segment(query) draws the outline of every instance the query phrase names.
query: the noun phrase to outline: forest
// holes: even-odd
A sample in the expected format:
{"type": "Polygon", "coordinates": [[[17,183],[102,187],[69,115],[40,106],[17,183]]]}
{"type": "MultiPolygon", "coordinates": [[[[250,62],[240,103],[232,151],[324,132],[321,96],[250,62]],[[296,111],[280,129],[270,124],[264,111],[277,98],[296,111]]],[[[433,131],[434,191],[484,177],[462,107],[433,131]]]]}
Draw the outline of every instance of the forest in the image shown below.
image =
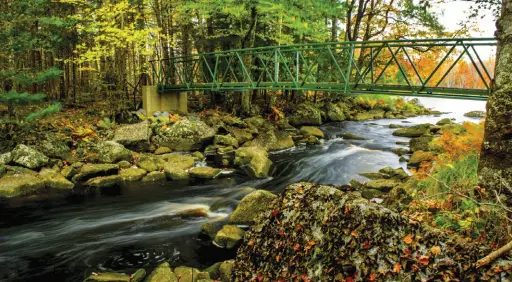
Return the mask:
{"type": "Polygon", "coordinates": [[[512,109],[512,0],[109,0],[0,0],[0,215],[0,281],[196,282],[223,281],[509,281],[512,276],[512,109]],[[483,24],[490,17],[494,25],[483,24]]]}

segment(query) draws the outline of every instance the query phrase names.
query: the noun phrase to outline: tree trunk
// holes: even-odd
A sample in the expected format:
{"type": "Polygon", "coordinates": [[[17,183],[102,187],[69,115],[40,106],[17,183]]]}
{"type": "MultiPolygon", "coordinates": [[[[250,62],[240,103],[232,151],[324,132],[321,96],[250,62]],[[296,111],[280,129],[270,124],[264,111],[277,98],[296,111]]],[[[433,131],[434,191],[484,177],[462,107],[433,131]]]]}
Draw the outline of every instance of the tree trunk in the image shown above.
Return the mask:
{"type": "Polygon", "coordinates": [[[491,92],[487,105],[487,116],[485,126],[485,131],[484,140],[480,157],[479,170],[479,182],[481,186],[496,190],[507,194],[512,203],[512,72],[509,71],[512,64],[512,0],[503,0],[502,6],[501,15],[497,23],[497,31],[496,33],[498,41],[497,56],[495,72],[495,80],[492,85],[491,92]]]}

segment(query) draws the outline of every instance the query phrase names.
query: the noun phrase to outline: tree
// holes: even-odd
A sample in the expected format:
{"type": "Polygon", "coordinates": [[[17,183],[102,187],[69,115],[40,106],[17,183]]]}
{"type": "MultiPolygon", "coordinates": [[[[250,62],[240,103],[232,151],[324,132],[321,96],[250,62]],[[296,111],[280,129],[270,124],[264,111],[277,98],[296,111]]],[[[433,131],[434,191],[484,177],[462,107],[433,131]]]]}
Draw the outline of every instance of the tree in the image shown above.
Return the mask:
{"type": "Polygon", "coordinates": [[[487,116],[485,126],[484,140],[481,151],[479,167],[479,181],[481,186],[489,188],[499,193],[503,192],[512,200],[512,91],[512,74],[509,69],[512,64],[512,0],[503,0],[501,11],[501,15],[497,22],[497,29],[496,34],[498,41],[497,55],[495,71],[496,76],[491,88],[491,94],[487,103],[487,116]]]}

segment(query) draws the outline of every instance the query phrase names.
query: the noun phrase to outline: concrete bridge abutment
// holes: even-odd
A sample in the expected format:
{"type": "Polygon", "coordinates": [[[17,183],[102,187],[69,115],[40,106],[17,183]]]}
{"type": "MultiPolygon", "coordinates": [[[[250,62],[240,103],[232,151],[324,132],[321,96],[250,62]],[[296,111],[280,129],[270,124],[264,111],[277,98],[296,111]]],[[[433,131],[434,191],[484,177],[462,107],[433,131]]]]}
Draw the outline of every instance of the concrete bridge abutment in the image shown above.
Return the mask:
{"type": "Polygon", "coordinates": [[[158,86],[142,86],[142,93],[143,107],[147,115],[152,115],[153,113],[158,111],[163,112],[167,111],[168,112],[184,114],[188,113],[188,96],[187,92],[170,92],[158,91],[158,86]]]}

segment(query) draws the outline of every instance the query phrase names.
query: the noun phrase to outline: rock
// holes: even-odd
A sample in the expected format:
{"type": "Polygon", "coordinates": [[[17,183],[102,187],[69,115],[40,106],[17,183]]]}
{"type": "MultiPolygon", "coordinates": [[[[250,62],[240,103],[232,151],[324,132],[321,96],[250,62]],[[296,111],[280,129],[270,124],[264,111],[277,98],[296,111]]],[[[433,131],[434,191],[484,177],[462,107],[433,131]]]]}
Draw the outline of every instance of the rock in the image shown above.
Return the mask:
{"type": "Polygon", "coordinates": [[[304,103],[297,106],[295,111],[289,118],[290,124],[295,126],[302,125],[322,125],[322,111],[317,108],[313,105],[308,103],[304,103]]]}
{"type": "Polygon", "coordinates": [[[232,146],[236,148],[238,148],[239,144],[237,139],[231,136],[227,135],[215,135],[214,140],[214,145],[219,145],[232,146]]]}
{"type": "Polygon", "coordinates": [[[273,127],[268,121],[264,119],[260,116],[255,116],[248,118],[244,119],[244,121],[253,132],[256,133],[260,131],[266,131],[272,129],[273,129],[273,127]]]}
{"type": "Polygon", "coordinates": [[[327,120],[333,122],[337,122],[346,120],[348,116],[348,110],[347,106],[341,103],[337,104],[333,103],[328,103],[327,106],[327,120]]]}
{"type": "Polygon", "coordinates": [[[87,278],[83,281],[86,282],[131,282],[130,276],[126,274],[122,273],[105,272],[105,273],[96,274],[96,275],[92,274],[87,278]]]}
{"type": "Polygon", "coordinates": [[[231,282],[232,280],[232,273],[234,265],[234,260],[230,260],[222,262],[219,268],[220,276],[220,281],[223,282],[231,282]]]}
{"type": "Polygon", "coordinates": [[[189,175],[194,178],[207,179],[212,179],[217,177],[221,172],[221,170],[219,169],[214,168],[210,167],[197,167],[189,170],[189,175]]]}
{"type": "Polygon", "coordinates": [[[127,169],[121,170],[119,174],[120,175],[122,180],[125,181],[137,181],[142,179],[147,173],[144,169],[136,168],[129,168],[127,169]]]}
{"type": "Polygon", "coordinates": [[[395,117],[395,115],[391,112],[387,111],[389,112],[387,112],[384,114],[384,118],[389,119],[394,119],[395,117]]]}
{"type": "Polygon", "coordinates": [[[191,208],[179,211],[177,214],[178,215],[184,218],[190,218],[207,217],[208,215],[208,208],[206,207],[200,206],[202,207],[191,208]]]}
{"type": "Polygon", "coordinates": [[[295,145],[292,138],[288,133],[276,130],[271,130],[264,133],[259,134],[254,140],[244,143],[244,147],[251,147],[255,146],[263,148],[269,151],[277,151],[286,149],[294,147],[295,145]]]}
{"type": "Polygon", "coordinates": [[[320,141],[317,137],[313,136],[309,136],[307,139],[307,144],[313,145],[317,145],[322,143],[320,141]]]}
{"type": "Polygon", "coordinates": [[[6,170],[6,168],[4,164],[0,164],[0,177],[1,177],[5,174],[6,170]]]}
{"type": "Polygon", "coordinates": [[[141,161],[137,162],[137,166],[142,169],[148,172],[153,172],[159,170],[159,168],[157,164],[157,160],[152,158],[148,158],[141,161]]]}
{"type": "Polygon", "coordinates": [[[6,165],[10,164],[12,160],[12,156],[11,152],[6,152],[8,153],[0,154],[0,164],[6,165]]]}
{"type": "Polygon", "coordinates": [[[216,238],[215,237],[218,231],[220,230],[217,224],[212,222],[206,222],[201,225],[201,232],[206,235],[212,240],[216,238]]]}
{"type": "Polygon", "coordinates": [[[7,175],[0,178],[0,197],[4,198],[8,198],[26,195],[36,192],[45,187],[44,181],[33,175],[29,174],[18,174],[14,175],[7,175]]]}
{"type": "Polygon", "coordinates": [[[40,152],[32,148],[22,144],[18,144],[12,152],[12,162],[18,165],[31,169],[37,169],[49,163],[49,158],[40,152]]]}
{"type": "Polygon", "coordinates": [[[385,193],[379,190],[364,188],[363,188],[361,192],[361,196],[366,199],[382,198],[384,197],[385,193]]]}
{"type": "Polygon", "coordinates": [[[121,144],[130,149],[138,152],[147,151],[150,145],[150,139],[152,134],[152,130],[148,121],[144,121],[136,124],[124,125],[116,129],[113,140],[114,141],[121,144]]]}
{"type": "Polygon", "coordinates": [[[76,169],[80,169],[84,164],[83,162],[76,162],[71,165],[71,166],[76,169]]]}
{"type": "Polygon", "coordinates": [[[353,120],[358,121],[362,121],[374,119],[374,114],[367,112],[359,112],[361,113],[357,113],[353,118],[353,120]]]}
{"type": "Polygon", "coordinates": [[[170,266],[168,262],[166,262],[161,264],[146,278],[145,282],[179,282],[177,281],[183,282],[183,280],[178,280],[178,277],[172,271],[170,266]]]}
{"type": "Polygon", "coordinates": [[[179,179],[189,179],[189,174],[185,170],[189,169],[189,168],[193,167],[195,162],[193,157],[184,155],[177,154],[173,154],[167,157],[167,162],[164,166],[164,172],[168,179],[178,180],[179,179]]]}
{"type": "Polygon", "coordinates": [[[84,185],[89,187],[98,188],[109,188],[119,186],[122,181],[122,179],[120,175],[113,175],[109,176],[103,176],[92,178],[85,182],[84,185]]]}
{"type": "Polygon", "coordinates": [[[444,131],[449,131],[457,135],[459,135],[466,132],[466,130],[463,125],[455,123],[451,123],[453,124],[449,124],[442,126],[441,130],[444,131]]]}
{"type": "Polygon", "coordinates": [[[464,116],[474,118],[485,118],[486,114],[486,112],[482,111],[472,111],[465,113],[464,116]]]}
{"type": "Polygon", "coordinates": [[[360,182],[354,179],[353,179],[349,181],[350,186],[351,186],[356,189],[360,189],[363,188],[363,184],[360,182]]]}
{"type": "Polygon", "coordinates": [[[203,271],[209,273],[210,278],[212,279],[216,279],[216,280],[220,278],[220,266],[222,263],[223,262],[217,262],[203,271]]]}
{"type": "Polygon", "coordinates": [[[233,137],[236,138],[237,141],[239,145],[244,144],[245,142],[253,140],[254,138],[252,133],[251,130],[247,129],[243,129],[230,127],[228,130],[233,137]]]}
{"type": "Polygon", "coordinates": [[[235,210],[231,215],[229,220],[229,224],[242,225],[250,225],[254,223],[257,218],[262,212],[267,211],[269,204],[277,197],[270,192],[263,190],[257,190],[247,195],[241,200],[239,204],[235,210]]]}
{"type": "Polygon", "coordinates": [[[207,272],[202,272],[195,268],[181,266],[174,269],[174,272],[179,281],[180,282],[199,282],[199,280],[205,279],[209,280],[210,278],[209,273],[207,272]]]}
{"type": "Polygon", "coordinates": [[[396,142],[395,143],[395,144],[400,145],[410,146],[409,145],[410,142],[408,141],[398,141],[396,142]]]}
{"type": "Polygon", "coordinates": [[[164,146],[176,151],[195,151],[203,149],[215,136],[216,130],[210,127],[201,121],[194,121],[186,119],[178,122],[165,129],[160,129],[157,131],[156,142],[160,146],[164,146]]]}
{"type": "Polygon", "coordinates": [[[145,270],[141,268],[142,269],[138,269],[135,273],[134,272],[131,276],[130,282],[142,282],[146,275],[146,271],[145,270]]]}
{"type": "MultiPolygon", "coordinates": [[[[460,266],[470,265],[490,252],[489,248],[448,232],[444,232],[413,220],[360,197],[357,192],[343,193],[334,187],[309,183],[290,184],[279,197],[269,205],[258,224],[251,227],[245,235],[237,254],[232,272],[227,281],[250,281],[259,273],[264,273],[264,279],[273,280],[286,279],[283,277],[300,277],[306,273],[309,281],[363,281],[374,280],[375,274],[384,271],[385,275],[378,274],[377,281],[416,281],[420,278],[426,280],[435,280],[439,277],[464,281],[474,280],[479,281],[499,265],[510,264],[505,258],[481,269],[460,266]],[[393,271],[397,266],[408,265],[400,268],[401,272],[393,271]],[[294,261],[294,267],[289,267],[289,261],[294,261]],[[433,247],[442,251],[433,253],[433,247]],[[409,269],[409,263],[417,266],[409,269]],[[404,256],[404,249],[410,250],[404,256]],[[299,223],[303,228],[298,230],[299,223]]],[[[501,272],[497,280],[503,279],[510,280],[510,273],[501,272]]]]}
{"type": "Polygon", "coordinates": [[[201,152],[197,151],[195,153],[194,151],[191,155],[194,159],[196,161],[204,161],[205,159],[205,157],[201,152]]]}
{"type": "Polygon", "coordinates": [[[157,155],[161,155],[170,153],[173,151],[170,148],[166,147],[160,147],[156,150],[155,150],[154,154],[157,155]]]}
{"type": "Polygon", "coordinates": [[[452,122],[452,120],[448,118],[445,118],[440,120],[435,124],[441,126],[448,124],[451,124],[452,122]]]}
{"type": "Polygon", "coordinates": [[[218,231],[215,237],[214,242],[216,245],[222,248],[232,249],[236,247],[240,243],[243,238],[245,231],[238,227],[233,225],[226,225],[219,231],[218,231]]]}
{"type": "Polygon", "coordinates": [[[381,179],[385,178],[384,177],[381,173],[377,173],[372,172],[368,173],[359,173],[359,175],[363,176],[372,180],[381,179]]]}
{"type": "Polygon", "coordinates": [[[428,124],[422,124],[414,126],[413,126],[400,129],[397,130],[392,133],[394,136],[409,137],[419,137],[429,132],[430,132],[430,125],[428,124]]]}
{"type": "Polygon", "coordinates": [[[72,182],[67,179],[60,173],[56,171],[52,170],[47,170],[43,169],[40,173],[40,175],[44,182],[46,187],[51,189],[58,190],[72,190],[75,186],[72,182]]]}
{"type": "Polygon", "coordinates": [[[349,133],[343,133],[338,136],[341,137],[346,140],[367,140],[366,138],[359,136],[355,134],[349,133]]]}
{"type": "Polygon", "coordinates": [[[429,151],[430,143],[433,139],[435,137],[431,136],[421,136],[423,137],[412,138],[409,143],[410,149],[413,152],[420,151],[429,151]]]}
{"type": "Polygon", "coordinates": [[[107,176],[115,174],[117,174],[119,170],[119,168],[117,164],[86,164],[81,167],[81,168],[79,173],[77,174],[72,178],[73,182],[77,182],[86,181],[89,179],[100,176],[107,176]]]}
{"type": "Polygon", "coordinates": [[[409,158],[402,156],[399,158],[399,162],[408,162],[409,160],[409,158]]]}
{"type": "Polygon", "coordinates": [[[321,130],[316,127],[312,126],[302,126],[300,130],[303,135],[307,138],[307,137],[312,136],[320,138],[324,138],[324,134],[321,130]]]}
{"type": "Polygon", "coordinates": [[[123,145],[113,141],[106,141],[96,144],[96,149],[98,156],[98,160],[102,163],[117,163],[121,161],[131,161],[133,157],[132,152],[124,147],[123,145]]]}
{"type": "Polygon", "coordinates": [[[158,182],[166,180],[166,174],[159,171],[154,171],[149,173],[141,179],[144,182],[158,182]]]}
{"type": "Polygon", "coordinates": [[[409,153],[409,150],[404,148],[396,148],[398,149],[394,149],[393,152],[394,153],[398,155],[399,156],[401,156],[409,153]]]}
{"type": "Polygon", "coordinates": [[[117,163],[120,169],[126,169],[131,167],[133,165],[128,161],[121,161],[117,163]]]}
{"type": "Polygon", "coordinates": [[[434,155],[432,153],[428,152],[421,151],[418,151],[414,152],[410,159],[408,163],[409,166],[418,167],[422,162],[426,162],[431,161],[434,159],[434,155]]]}
{"type": "Polygon", "coordinates": [[[72,177],[78,173],[76,169],[73,167],[71,166],[67,166],[63,168],[60,173],[67,179],[72,179],[72,177]]]}
{"type": "Polygon", "coordinates": [[[397,124],[390,124],[388,127],[392,129],[403,128],[405,128],[405,126],[397,124]]]}
{"type": "Polygon", "coordinates": [[[271,165],[272,167],[272,161],[268,158],[268,154],[263,148],[259,147],[243,147],[236,150],[235,155],[234,164],[238,166],[246,168],[247,173],[254,178],[264,178],[268,177],[270,170],[271,165]]]}
{"type": "Polygon", "coordinates": [[[36,143],[35,148],[42,153],[48,157],[64,159],[69,159],[72,155],[71,150],[65,142],[58,138],[55,134],[51,133],[47,133],[44,138],[36,143]]]}
{"type": "Polygon", "coordinates": [[[382,192],[388,192],[393,188],[399,184],[396,180],[390,179],[378,179],[376,180],[370,181],[363,184],[364,186],[365,187],[371,189],[378,190],[382,192]]]}

